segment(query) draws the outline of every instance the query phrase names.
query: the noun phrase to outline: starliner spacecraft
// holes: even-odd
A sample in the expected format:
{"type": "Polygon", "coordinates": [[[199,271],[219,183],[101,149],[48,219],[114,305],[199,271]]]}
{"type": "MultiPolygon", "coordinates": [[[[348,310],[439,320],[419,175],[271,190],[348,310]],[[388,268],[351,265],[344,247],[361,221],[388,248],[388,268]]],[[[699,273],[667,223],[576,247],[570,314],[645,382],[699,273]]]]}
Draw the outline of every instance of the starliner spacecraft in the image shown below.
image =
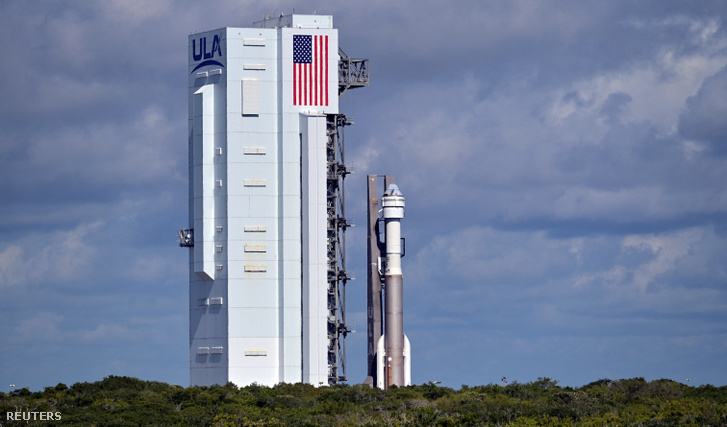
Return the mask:
{"type": "Polygon", "coordinates": [[[386,389],[390,386],[405,386],[411,384],[411,347],[408,339],[403,331],[403,276],[401,266],[401,259],[405,253],[405,241],[401,236],[401,221],[404,217],[405,200],[392,175],[383,176],[386,189],[380,200],[381,209],[377,211],[379,204],[377,193],[379,176],[369,175],[368,182],[369,212],[368,251],[369,266],[367,299],[368,311],[368,376],[366,382],[381,389],[386,389]],[[384,315],[382,320],[382,277],[383,275],[384,315]]]}

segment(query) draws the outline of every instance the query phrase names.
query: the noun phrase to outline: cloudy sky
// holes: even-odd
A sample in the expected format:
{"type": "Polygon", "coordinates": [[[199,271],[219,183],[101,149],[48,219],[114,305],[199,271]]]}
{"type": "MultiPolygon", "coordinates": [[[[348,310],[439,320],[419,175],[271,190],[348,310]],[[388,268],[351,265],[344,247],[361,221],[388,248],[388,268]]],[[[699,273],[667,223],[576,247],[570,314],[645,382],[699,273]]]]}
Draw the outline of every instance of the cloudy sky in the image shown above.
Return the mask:
{"type": "Polygon", "coordinates": [[[345,93],[340,109],[357,123],[346,130],[347,158],[357,172],[347,180],[348,215],[361,225],[349,233],[349,262],[357,277],[348,287],[348,316],[358,332],[348,339],[348,376],[353,384],[365,378],[365,175],[393,173],[406,198],[405,329],[413,345],[413,382],[440,381],[450,387],[549,378],[578,387],[601,378],[668,378],[693,384],[727,385],[727,92],[727,4],[722,1],[386,1],[319,3],[314,2],[200,1],[40,1],[0,0],[0,305],[0,390],[99,380],[111,374],[188,385],[188,256],[177,244],[177,231],[187,225],[187,35],[224,26],[248,26],[268,13],[332,13],[342,47],[350,56],[370,58],[371,87],[345,93]]]}

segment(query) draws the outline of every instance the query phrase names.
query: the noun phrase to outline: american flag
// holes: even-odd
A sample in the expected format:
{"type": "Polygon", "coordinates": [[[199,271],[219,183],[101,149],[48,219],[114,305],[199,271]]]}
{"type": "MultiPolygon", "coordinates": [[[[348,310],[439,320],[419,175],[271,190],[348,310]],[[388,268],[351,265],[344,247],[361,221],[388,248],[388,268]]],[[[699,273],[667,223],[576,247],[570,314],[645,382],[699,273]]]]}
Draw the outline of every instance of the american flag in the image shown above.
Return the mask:
{"type": "Polygon", "coordinates": [[[328,106],[328,35],[293,35],[293,105],[328,106]]]}

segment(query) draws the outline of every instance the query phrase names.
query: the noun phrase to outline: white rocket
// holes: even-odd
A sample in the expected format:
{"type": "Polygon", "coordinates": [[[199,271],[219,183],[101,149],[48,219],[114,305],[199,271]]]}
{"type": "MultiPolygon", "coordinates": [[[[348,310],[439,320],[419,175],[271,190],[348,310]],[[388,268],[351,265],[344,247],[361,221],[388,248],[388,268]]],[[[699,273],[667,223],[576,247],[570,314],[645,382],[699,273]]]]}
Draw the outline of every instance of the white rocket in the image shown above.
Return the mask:
{"type": "Polygon", "coordinates": [[[379,340],[377,348],[377,387],[384,389],[391,385],[404,386],[411,384],[411,353],[409,341],[403,332],[403,277],[401,267],[402,248],[401,227],[400,222],[404,215],[405,200],[399,188],[394,184],[390,184],[382,197],[383,218],[385,223],[385,252],[386,257],[384,278],[385,308],[385,332],[379,340]]]}

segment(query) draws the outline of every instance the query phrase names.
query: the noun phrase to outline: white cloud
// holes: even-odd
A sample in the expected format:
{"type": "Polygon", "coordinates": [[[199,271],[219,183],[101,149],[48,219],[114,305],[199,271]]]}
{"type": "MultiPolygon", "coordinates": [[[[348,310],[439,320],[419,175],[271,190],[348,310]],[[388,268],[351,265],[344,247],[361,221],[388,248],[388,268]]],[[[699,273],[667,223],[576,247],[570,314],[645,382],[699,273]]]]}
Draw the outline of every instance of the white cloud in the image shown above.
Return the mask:
{"type": "Polygon", "coordinates": [[[407,267],[418,276],[430,274],[450,275],[455,282],[459,280],[466,282],[473,281],[492,284],[502,280],[532,284],[533,279],[544,277],[572,262],[569,249],[571,244],[568,240],[549,239],[544,232],[505,231],[476,226],[456,231],[450,234],[434,236],[425,248],[417,253],[415,266],[407,267]],[[435,273],[436,268],[443,270],[435,273]]]}
{"type": "Polygon", "coordinates": [[[581,110],[596,116],[599,108],[611,94],[621,92],[629,95],[632,99],[630,106],[630,114],[624,116],[625,122],[648,122],[666,133],[673,133],[676,129],[677,120],[687,98],[695,94],[705,79],[714,74],[727,64],[727,55],[709,51],[687,56],[679,56],[671,49],[660,53],[659,57],[633,65],[624,69],[593,76],[585,80],[579,81],[560,89],[550,110],[550,116],[554,124],[560,124],[581,110]],[[574,92],[589,103],[577,107],[564,95],[574,92]]]}
{"type": "Polygon", "coordinates": [[[16,283],[15,275],[18,270],[18,265],[21,261],[24,252],[20,246],[11,245],[6,247],[0,254],[0,287],[5,286],[9,286],[16,283]]]}
{"type": "MultiPolygon", "coordinates": [[[[710,299],[720,292],[700,281],[708,277],[725,278],[725,268],[720,265],[727,261],[727,239],[718,235],[711,227],[698,227],[672,232],[637,234],[622,236],[592,236],[562,239],[550,237],[544,232],[498,230],[487,227],[471,227],[434,237],[411,259],[405,259],[404,272],[409,289],[416,292],[416,299],[428,299],[421,294],[439,294],[445,282],[446,297],[438,297],[436,301],[448,301],[457,306],[466,307],[480,300],[483,295],[494,294],[506,301],[527,300],[547,292],[550,300],[560,298],[587,311],[590,305],[607,304],[611,306],[627,307],[631,310],[688,312],[690,308],[682,306],[682,302],[701,305],[700,313],[718,310],[725,303],[710,299]],[[693,276],[674,279],[685,263],[690,263],[693,276]],[[599,300],[587,300],[593,293],[600,294],[599,300]]],[[[558,304],[543,312],[546,317],[555,318],[558,304]]]]}
{"type": "Polygon", "coordinates": [[[96,255],[96,249],[90,241],[90,236],[99,231],[104,225],[100,222],[83,224],[70,231],[54,232],[38,236],[32,236],[9,245],[0,253],[0,267],[3,273],[0,277],[0,288],[24,287],[34,287],[45,281],[56,282],[68,282],[88,275],[96,255]]]}
{"type": "MultiPolygon", "coordinates": [[[[593,265],[597,258],[606,255],[600,268],[577,269],[570,280],[574,289],[598,291],[604,299],[599,302],[619,312],[640,313],[644,316],[669,314],[673,315],[686,314],[713,315],[722,311],[727,304],[720,295],[721,291],[715,287],[715,279],[718,283],[726,278],[724,266],[727,240],[710,227],[695,227],[673,232],[638,234],[631,234],[620,238],[618,251],[607,254],[595,247],[590,255],[582,257],[581,265],[593,265]]],[[[579,251],[589,244],[587,239],[579,243],[579,251]]]]}
{"type": "Polygon", "coordinates": [[[667,235],[633,235],[625,237],[622,244],[623,251],[627,253],[631,250],[645,250],[651,253],[653,259],[641,266],[633,273],[632,285],[641,292],[645,292],[660,276],[675,268],[677,260],[687,254],[692,245],[704,238],[704,230],[690,229],[667,235]]]}

